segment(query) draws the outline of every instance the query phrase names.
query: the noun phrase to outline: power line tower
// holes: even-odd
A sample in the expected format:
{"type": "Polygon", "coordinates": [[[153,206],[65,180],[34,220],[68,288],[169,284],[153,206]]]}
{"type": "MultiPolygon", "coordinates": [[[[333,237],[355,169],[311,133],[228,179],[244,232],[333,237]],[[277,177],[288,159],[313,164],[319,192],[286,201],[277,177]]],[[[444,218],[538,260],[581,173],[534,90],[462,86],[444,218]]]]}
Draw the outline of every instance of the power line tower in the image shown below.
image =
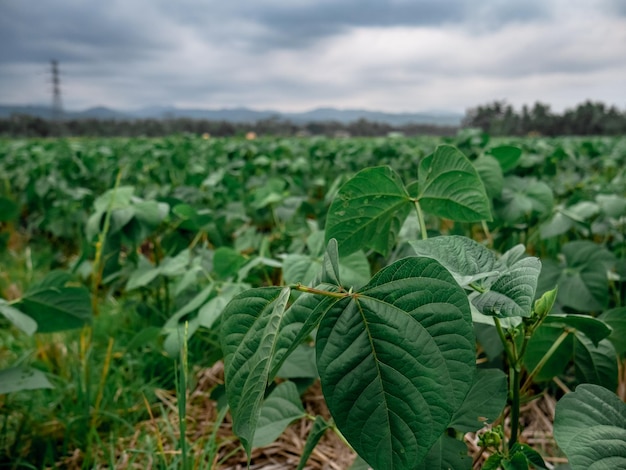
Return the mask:
{"type": "Polygon", "coordinates": [[[60,85],[60,80],[58,64],[58,60],[51,60],[52,88],[53,93],[52,110],[52,116],[53,120],[58,121],[62,119],[63,114],[60,85]]]}

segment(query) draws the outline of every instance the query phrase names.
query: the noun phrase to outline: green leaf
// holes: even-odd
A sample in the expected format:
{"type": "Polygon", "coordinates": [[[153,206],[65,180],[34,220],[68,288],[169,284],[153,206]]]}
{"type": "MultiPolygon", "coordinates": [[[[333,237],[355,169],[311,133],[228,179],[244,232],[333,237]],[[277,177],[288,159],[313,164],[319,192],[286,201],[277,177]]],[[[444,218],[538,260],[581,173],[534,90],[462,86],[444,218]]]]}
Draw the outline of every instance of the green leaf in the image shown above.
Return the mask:
{"type": "Polygon", "coordinates": [[[486,292],[480,293],[472,299],[473,305],[483,314],[501,318],[514,317],[530,317],[536,290],[537,282],[541,269],[541,263],[538,258],[528,257],[517,261],[496,279],[486,292]]]}
{"type": "Polygon", "coordinates": [[[498,218],[512,224],[523,222],[527,222],[533,216],[543,217],[551,213],[554,201],[552,191],[547,184],[526,178],[512,176],[505,178],[504,187],[501,196],[494,204],[494,208],[498,218]]]}
{"type": "Polygon", "coordinates": [[[52,273],[42,283],[31,287],[20,301],[15,305],[18,309],[32,318],[37,324],[37,333],[47,333],[79,328],[92,321],[92,309],[90,292],[84,287],[77,287],[69,286],[57,287],[58,284],[53,284],[58,278],[52,273]]]}
{"type": "Polygon", "coordinates": [[[495,254],[484,246],[469,238],[455,235],[448,236],[432,237],[425,240],[412,241],[410,243],[418,256],[423,256],[435,259],[447,269],[461,286],[467,286],[471,283],[493,275],[497,273],[497,260],[495,254]]]}
{"type": "Polygon", "coordinates": [[[528,462],[537,468],[548,469],[545,462],[539,453],[527,445],[516,442],[511,451],[512,454],[522,453],[525,457],[528,462]]]}
{"type": "Polygon", "coordinates": [[[515,248],[506,253],[499,261],[494,254],[482,245],[468,238],[459,236],[442,236],[410,243],[417,254],[435,259],[450,271],[462,287],[470,286],[480,292],[472,295],[472,303],[481,314],[502,318],[519,316],[526,317],[530,316],[541,266],[540,260],[533,257],[522,258],[525,250],[515,248]]]}
{"type": "Polygon", "coordinates": [[[171,277],[181,276],[185,274],[188,268],[188,266],[191,260],[191,254],[189,250],[185,249],[179,253],[174,257],[165,257],[161,262],[159,266],[160,274],[164,276],[171,277]]]}
{"type": "Polygon", "coordinates": [[[292,422],[305,416],[306,414],[302,406],[296,386],[293,382],[286,381],[280,384],[269,394],[262,404],[252,445],[253,448],[267,446],[276,440],[292,422]]]}
{"type": "Polygon", "coordinates": [[[37,323],[30,317],[12,306],[3,299],[0,299],[0,313],[4,316],[17,328],[26,334],[30,336],[37,330],[37,323]]]}
{"type": "Polygon", "coordinates": [[[545,324],[556,324],[571,327],[583,333],[597,346],[600,341],[608,337],[611,333],[611,328],[603,321],[587,315],[563,314],[553,314],[547,316],[544,321],[545,324]]]}
{"type": "Polygon", "coordinates": [[[565,266],[559,266],[552,262],[544,263],[545,271],[541,275],[539,282],[543,288],[551,289],[558,283],[558,292],[557,301],[562,305],[583,312],[603,310],[608,305],[609,297],[609,288],[607,271],[614,261],[613,255],[604,248],[590,241],[574,241],[563,245],[562,252],[565,258],[565,266]]]}
{"type": "Polygon", "coordinates": [[[482,467],[482,470],[499,470],[503,457],[501,454],[497,453],[490,456],[484,463],[482,467]]]}
{"type": "Polygon", "coordinates": [[[529,463],[524,453],[520,451],[514,453],[508,457],[502,459],[501,464],[503,470],[529,470],[529,463]]]}
{"type": "Polygon", "coordinates": [[[151,282],[158,277],[161,272],[160,267],[156,267],[143,256],[139,256],[137,268],[131,272],[125,287],[128,292],[138,288],[147,286],[151,282]]]}
{"type": "Polygon", "coordinates": [[[478,222],[484,220],[492,220],[489,202],[483,183],[474,167],[464,154],[454,147],[446,145],[442,145],[436,148],[435,153],[421,160],[418,172],[419,190],[418,201],[424,211],[442,217],[461,222],[478,222]]]}
{"type": "Polygon", "coordinates": [[[574,343],[574,361],[576,376],[579,382],[597,384],[613,390],[617,390],[618,380],[618,368],[617,355],[611,342],[607,339],[600,341],[596,347],[589,338],[576,330],[575,335],[576,340],[574,343]]]}
{"type": "MultiPolygon", "coordinates": [[[[532,371],[547,352],[563,332],[563,328],[546,324],[542,324],[534,333],[528,344],[526,353],[523,359],[525,367],[528,371],[532,371]]],[[[570,333],[560,346],[547,361],[543,367],[535,377],[535,382],[541,382],[550,380],[554,377],[562,374],[566,367],[571,361],[573,353],[574,335],[570,333]]]]}
{"type": "MultiPolygon", "coordinates": [[[[573,361],[575,366],[576,378],[579,382],[593,383],[608,387],[613,389],[617,387],[617,356],[614,348],[608,339],[601,340],[597,346],[581,331],[573,330],[562,343],[534,379],[539,382],[551,379],[555,376],[561,375],[568,364],[573,361]]],[[[557,339],[566,330],[550,323],[542,325],[536,330],[528,344],[527,350],[523,360],[528,371],[533,370],[557,339]]],[[[573,328],[571,325],[566,328],[573,328]]]]}
{"type": "Polygon", "coordinates": [[[499,196],[502,191],[504,183],[504,179],[501,167],[500,166],[498,160],[491,156],[483,155],[474,161],[473,164],[479,175],[485,187],[487,195],[491,198],[499,196]]]}
{"type": "Polygon", "coordinates": [[[623,357],[626,353],[626,307],[622,307],[609,310],[604,312],[598,318],[610,326],[612,330],[609,339],[613,344],[618,354],[623,357]]]}
{"type": "Polygon", "coordinates": [[[30,390],[46,388],[54,388],[42,371],[28,367],[14,367],[6,369],[0,370],[0,395],[17,392],[25,390],[30,390]]]}
{"type": "Polygon", "coordinates": [[[626,468],[626,405],[612,392],[600,386],[589,384],[582,384],[577,387],[575,391],[566,395],[557,403],[554,426],[554,436],[558,445],[567,456],[572,470],[612,470],[620,468],[626,468]]]}
{"type": "Polygon", "coordinates": [[[332,426],[324,420],[321,416],[316,416],[312,427],[306,440],[304,448],[301,454],[300,461],[296,470],[303,470],[308,460],[314,449],[327,430],[332,426]]]}
{"type": "Polygon", "coordinates": [[[316,365],[315,356],[315,349],[308,345],[300,344],[285,360],[276,375],[279,377],[286,379],[301,378],[309,378],[314,379],[319,377],[316,365]]]}
{"type": "Polygon", "coordinates": [[[285,284],[290,285],[298,283],[308,286],[312,284],[321,270],[322,266],[321,260],[312,258],[311,256],[302,254],[288,254],[283,260],[283,277],[285,284]]]}
{"type": "Polygon", "coordinates": [[[20,209],[17,203],[14,201],[5,197],[0,196],[0,222],[8,222],[17,219],[19,215],[20,209]]]}
{"type": "Polygon", "coordinates": [[[356,251],[369,248],[386,255],[394,245],[401,227],[412,206],[411,200],[398,175],[390,167],[382,166],[362,170],[344,184],[330,206],[326,222],[326,242],[335,237],[338,243],[339,251],[342,255],[347,255],[356,251]]]}
{"type": "Polygon", "coordinates": [[[503,172],[508,172],[516,167],[522,154],[521,149],[513,146],[503,145],[491,149],[490,152],[493,157],[497,160],[501,167],[503,172]]]}
{"type": "Polygon", "coordinates": [[[626,216],[626,198],[618,195],[612,194],[600,194],[596,196],[596,201],[599,205],[602,211],[609,217],[618,218],[626,216]]]}
{"type": "Polygon", "coordinates": [[[200,326],[208,329],[212,328],[215,323],[221,316],[227,305],[234,296],[244,291],[247,287],[246,284],[227,284],[223,286],[218,295],[204,304],[198,311],[198,319],[200,326]]]}
{"type": "Polygon", "coordinates": [[[225,279],[235,276],[240,268],[246,263],[246,258],[235,250],[229,247],[220,247],[215,250],[213,258],[213,270],[218,277],[225,279]]]}
{"type": "Polygon", "coordinates": [[[449,426],[464,433],[477,431],[483,427],[486,422],[494,422],[498,417],[504,408],[507,398],[507,383],[506,376],[501,370],[495,369],[477,369],[472,385],[462,405],[455,413],[449,426]]]}
{"type": "Polygon", "coordinates": [[[417,468],[419,470],[431,470],[435,469],[458,470],[470,470],[472,465],[472,457],[467,454],[467,448],[466,444],[443,433],[429,451],[426,457],[417,468]]]}
{"type": "Polygon", "coordinates": [[[360,455],[374,468],[410,469],[422,460],[450,423],[453,413],[462,403],[472,382],[475,365],[474,339],[469,306],[464,292],[445,269],[434,260],[425,258],[404,258],[378,272],[366,287],[356,293],[331,304],[320,322],[316,341],[317,361],[324,395],[330,411],[341,432],[360,455]]]}
{"type": "Polygon", "coordinates": [[[272,287],[248,290],[234,298],[223,312],[222,332],[221,336],[225,367],[225,383],[233,420],[233,431],[240,439],[248,455],[250,455],[261,406],[269,379],[271,362],[276,351],[277,336],[289,298],[290,288],[281,289],[272,287]]]}

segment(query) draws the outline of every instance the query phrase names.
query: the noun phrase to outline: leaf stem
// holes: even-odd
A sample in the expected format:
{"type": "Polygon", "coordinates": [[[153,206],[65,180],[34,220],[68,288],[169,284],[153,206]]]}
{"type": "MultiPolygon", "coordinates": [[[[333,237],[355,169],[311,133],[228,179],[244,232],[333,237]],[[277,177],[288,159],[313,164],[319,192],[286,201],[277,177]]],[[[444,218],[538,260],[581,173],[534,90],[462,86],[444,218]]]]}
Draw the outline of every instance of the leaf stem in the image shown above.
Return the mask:
{"type": "Polygon", "coordinates": [[[353,293],[345,292],[332,292],[314,288],[305,286],[299,283],[298,283],[290,287],[296,290],[307,293],[321,295],[329,297],[339,298],[343,298],[348,297],[354,295],[353,293]]]}
{"type": "Polygon", "coordinates": [[[420,226],[421,236],[422,240],[426,240],[428,237],[423,213],[421,209],[421,207],[417,199],[413,199],[414,204],[416,209],[419,225],[420,226]]]}

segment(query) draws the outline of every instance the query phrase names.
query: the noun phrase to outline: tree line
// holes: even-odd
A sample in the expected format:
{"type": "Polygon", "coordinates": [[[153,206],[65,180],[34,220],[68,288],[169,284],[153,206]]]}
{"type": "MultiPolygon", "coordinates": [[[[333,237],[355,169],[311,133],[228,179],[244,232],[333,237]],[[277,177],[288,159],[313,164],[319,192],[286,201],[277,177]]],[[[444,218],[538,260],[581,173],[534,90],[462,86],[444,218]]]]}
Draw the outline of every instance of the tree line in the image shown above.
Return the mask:
{"type": "Polygon", "coordinates": [[[453,136],[459,127],[422,124],[410,124],[399,126],[392,126],[386,123],[374,122],[363,119],[346,124],[334,121],[311,122],[302,125],[276,118],[263,119],[252,123],[240,123],[184,118],[123,120],[115,119],[83,119],[51,120],[25,115],[14,115],[8,118],[0,119],[0,136],[9,137],[45,137],[68,136],[117,137],[135,137],[139,136],[154,137],[185,133],[201,135],[206,134],[217,137],[244,136],[248,134],[280,136],[298,136],[321,135],[333,137],[340,136],[385,136],[397,132],[407,136],[426,135],[453,136]]]}
{"type": "MultiPolygon", "coordinates": [[[[26,115],[14,115],[8,118],[0,118],[0,137],[52,137],[56,136],[131,137],[141,136],[154,137],[183,133],[206,134],[218,137],[241,136],[251,133],[258,135],[289,136],[323,135],[328,136],[383,136],[398,133],[408,136],[421,135],[449,136],[457,133],[459,127],[422,124],[410,124],[398,126],[363,119],[347,124],[331,121],[300,124],[277,118],[270,118],[251,123],[239,123],[186,118],[122,120],[116,119],[82,119],[52,120],[26,115]]],[[[561,113],[552,112],[549,105],[538,102],[531,107],[524,105],[519,112],[503,100],[468,109],[460,127],[479,128],[493,136],[558,135],[626,135],[626,112],[622,112],[614,106],[607,106],[603,103],[587,101],[561,113]]]]}
{"type": "Polygon", "coordinates": [[[468,110],[462,124],[465,127],[476,127],[492,135],[522,136],[536,134],[548,136],[626,135],[626,112],[622,112],[614,106],[608,107],[600,102],[587,101],[561,113],[552,112],[549,105],[537,102],[531,107],[524,105],[518,113],[511,105],[503,101],[495,101],[489,104],[476,107],[468,110]]]}

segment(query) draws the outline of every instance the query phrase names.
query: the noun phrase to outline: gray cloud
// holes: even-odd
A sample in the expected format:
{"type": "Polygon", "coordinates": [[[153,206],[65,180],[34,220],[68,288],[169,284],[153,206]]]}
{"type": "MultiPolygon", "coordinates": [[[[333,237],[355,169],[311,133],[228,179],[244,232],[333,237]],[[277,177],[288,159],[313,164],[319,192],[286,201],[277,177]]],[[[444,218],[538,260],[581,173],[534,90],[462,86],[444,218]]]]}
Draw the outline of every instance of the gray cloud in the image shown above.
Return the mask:
{"type": "Polygon", "coordinates": [[[462,109],[472,104],[503,98],[515,102],[553,97],[556,108],[595,96],[620,105],[626,104],[626,92],[617,85],[626,71],[626,4],[620,0],[602,0],[592,5],[583,0],[421,0],[258,0],[254,2],[179,0],[114,0],[98,3],[75,0],[0,2],[0,102],[49,102],[48,63],[53,57],[61,62],[64,99],[68,107],[82,107],[100,104],[128,108],[157,104],[202,107],[246,106],[298,110],[325,105],[411,111],[429,108],[462,109]]]}

